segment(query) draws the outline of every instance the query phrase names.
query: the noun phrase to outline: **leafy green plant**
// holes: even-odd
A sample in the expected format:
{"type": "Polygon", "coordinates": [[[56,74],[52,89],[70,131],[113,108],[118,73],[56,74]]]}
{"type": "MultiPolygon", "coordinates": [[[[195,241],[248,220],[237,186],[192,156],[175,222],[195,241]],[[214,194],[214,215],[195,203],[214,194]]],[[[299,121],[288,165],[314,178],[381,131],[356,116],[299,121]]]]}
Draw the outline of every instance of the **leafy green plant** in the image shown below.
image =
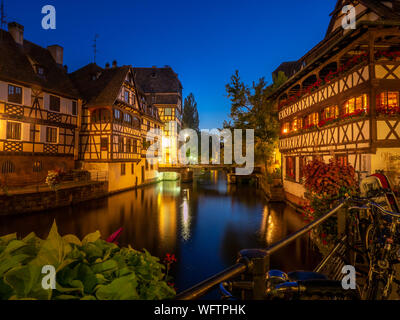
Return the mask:
{"type": "Polygon", "coordinates": [[[70,299],[91,300],[134,300],[139,299],[152,300],[167,299],[175,297],[175,291],[167,284],[164,271],[165,266],[160,263],[158,258],[151,255],[145,249],[143,253],[130,247],[122,248],[113,243],[109,243],[100,239],[101,234],[97,231],[84,237],[82,241],[73,235],[60,236],[54,222],[47,239],[42,240],[33,233],[18,241],[16,233],[0,237],[0,299],[66,300],[70,299]],[[44,265],[53,265],[56,270],[56,289],[43,289],[42,280],[45,275],[41,272],[44,265]]]}

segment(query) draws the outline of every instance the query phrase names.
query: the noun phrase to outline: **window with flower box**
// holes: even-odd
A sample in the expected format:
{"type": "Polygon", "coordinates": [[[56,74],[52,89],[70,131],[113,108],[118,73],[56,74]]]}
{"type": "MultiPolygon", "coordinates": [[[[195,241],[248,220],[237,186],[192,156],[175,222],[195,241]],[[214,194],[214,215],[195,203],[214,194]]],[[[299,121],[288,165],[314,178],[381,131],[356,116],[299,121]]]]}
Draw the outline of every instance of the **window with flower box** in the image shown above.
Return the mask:
{"type": "Polygon", "coordinates": [[[345,117],[348,116],[362,114],[362,113],[367,111],[368,109],[368,94],[364,94],[357,97],[352,98],[346,101],[343,106],[343,114],[345,117]]]}
{"type": "Polygon", "coordinates": [[[304,123],[305,125],[304,127],[305,129],[310,128],[316,126],[319,122],[319,115],[316,111],[315,113],[309,114],[309,115],[305,117],[304,123]]]}
{"type": "Polygon", "coordinates": [[[339,111],[338,106],[331,106],[324,108],[322,114],[321,120],[326,121],[332,120],[338,118],[339,114],[339,111]]]}
{"type": "Polygon", "coordinates": [[[295,118],[292,123],[292,131],[297,132],[297,131],[302,129],[303,125],[302,120],[304,119],[300,118],[295,118]]]}
{"type": "Polygon", "coordinates": [[[377,112],[383,114],[393,114],[400,113],[399,92],[393,91],[386,91],[377,95],[377,112]]]}
{"type": "Polygon", "coordinates": [[[296,158],[294,157],[286,157],[286,178],[290,179],[295,180],[296,176],[296,172],[295,168],[296,162],[296,158]]]}

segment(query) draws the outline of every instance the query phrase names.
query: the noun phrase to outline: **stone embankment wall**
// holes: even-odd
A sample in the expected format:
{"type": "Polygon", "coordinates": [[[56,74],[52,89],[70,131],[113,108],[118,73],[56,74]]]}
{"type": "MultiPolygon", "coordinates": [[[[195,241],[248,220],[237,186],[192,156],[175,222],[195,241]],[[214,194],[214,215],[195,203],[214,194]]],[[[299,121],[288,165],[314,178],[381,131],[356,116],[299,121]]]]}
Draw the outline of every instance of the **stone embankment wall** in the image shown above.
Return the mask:
{"type": "Polygon", "coordinates": [[[61,188],[55,191],[51,190],[43,190],[26,193],[0,194],[0,215],[7,215],[41,211],[63,207],[82,202],[104,197],[108,195],[108,182],[91,182],[89,183],[61,188]]]}

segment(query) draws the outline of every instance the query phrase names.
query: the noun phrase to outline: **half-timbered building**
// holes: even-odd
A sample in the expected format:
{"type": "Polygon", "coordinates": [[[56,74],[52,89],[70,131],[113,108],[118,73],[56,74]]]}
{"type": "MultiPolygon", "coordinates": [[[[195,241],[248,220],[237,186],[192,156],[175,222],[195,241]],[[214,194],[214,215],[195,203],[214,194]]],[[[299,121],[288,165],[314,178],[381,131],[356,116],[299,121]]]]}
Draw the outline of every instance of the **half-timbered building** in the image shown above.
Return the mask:
{"type": "Polygon", "coordinates": [[[79,116],[81,104],[79,93],[71,82],[63,65],[63,48],[57,45],[44,48],[24,39],[24,27],[16,23],[9,23],[8,32],[0,29],[0,171],[1,183],[10,186],[25,186],[31,184],[43,183],[48,171],[58,169],[69,170],[74,168],[74,161],[78,156],[78,142],[79,116]]]}
{"type": "Polygon", "coordinates": [[[299,203],[304,196],[303,177],[303,169],[307,161],[317,157],[328,161],[334,157],[340,161],[347,162],[354,166],[360,178],[377,170],[385,170],[398,185],[400,173],[400,103],[399,99],[400,83],[400,1],[375,1],[369,0],[349,1],[339,0],[336,5],[325,38],[298,61],[287,63],[279,68],[287,70],[288,79],[273,95],[278,109],[281,128],[279,147],[282,154],[283,181],[288,201],[299,203]],[[353,5],[356,13],[356,29],[344,29],[342,22],[346,18],[341,9],[346,5],[353,5]]]}
{"type": "Polygon", "coordinates": [[[114,61],[112,67],[108,66],[104,69],[94,64],[90,64],[74,72],[70,75],[83,97],[82,118],[82,127],[80,135],[80,144],[79,157],[82,163],[82,168],[96,175],[106,175],[109,183],[109,192],[114,192],[142,185],[158,179],[157,164],[154,159],[146,163],[144,141],[147,141],[145,135],[152,127],[161,127],[162,124],[154,107],[148,105],[144,95],[136,84],[133,69],[129,66],[118,67],[114,61]]]}
{"type": "Polygon", "coordinates": [[[179,146],[178,139],[178,134],[182,125],[182,85],[177,75],[170,66],[166,66],[162,68],[153,67],[151,68],[134,68],[136,74],[136,78],[139,85],[143,90],[146,96],[148,103],[154,105],[158,110],[160,118],[164,124],[162,132],[163,136],[162,141],[162,161],[167,164],[176,163],[178,158],[178,150],[179,146]]]}

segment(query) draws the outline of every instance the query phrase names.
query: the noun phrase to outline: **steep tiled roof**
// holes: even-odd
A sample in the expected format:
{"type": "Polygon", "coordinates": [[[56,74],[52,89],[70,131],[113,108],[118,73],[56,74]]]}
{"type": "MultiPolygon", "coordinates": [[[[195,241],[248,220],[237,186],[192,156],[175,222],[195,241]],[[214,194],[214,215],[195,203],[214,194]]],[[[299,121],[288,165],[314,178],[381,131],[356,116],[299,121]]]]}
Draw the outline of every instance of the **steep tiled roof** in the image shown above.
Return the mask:
{"type": "Polygon", "coordinates": [[[293,61],[289,62],[283,62],[273,73],[275,76],[281,71],[285,73],[286,77],[289,78],[299,71],[301,67],[301,62],[299,61],[293,61]]]}
{"type": "Polygon", "coordinates": [[[135,72],[137,82],[145,93],[181,93],[182,87],[181,83],[176,73],[170,67],[158,68],[153,67],[151,68],[132,68],[135,72]]]}
{"type": "Polygon", "coordinates": [[[115,67],[106,69],[103,69],[95,64],[92,63],[70,74],[71,79],[73,80],[85,101],[87,106],[92,107],[112,106],[117,98],[124,81],[129,70],[130,66],[115,67]]]}
{"type": "Polygon", "coordinates": [[[57,64],[48,50],[24,39],[23,46],[17,44],[8,31],[0,30],[0,79],[7,81],[12,81],[29,86],[33,85],[37,85],[50,92],[64,96],[79,98],[79,93],[69,78],[65,69],[57,64]],[[44,68],[44,76],[40,76],[36,74],[33,64],[37,64],[44,68]]]}

